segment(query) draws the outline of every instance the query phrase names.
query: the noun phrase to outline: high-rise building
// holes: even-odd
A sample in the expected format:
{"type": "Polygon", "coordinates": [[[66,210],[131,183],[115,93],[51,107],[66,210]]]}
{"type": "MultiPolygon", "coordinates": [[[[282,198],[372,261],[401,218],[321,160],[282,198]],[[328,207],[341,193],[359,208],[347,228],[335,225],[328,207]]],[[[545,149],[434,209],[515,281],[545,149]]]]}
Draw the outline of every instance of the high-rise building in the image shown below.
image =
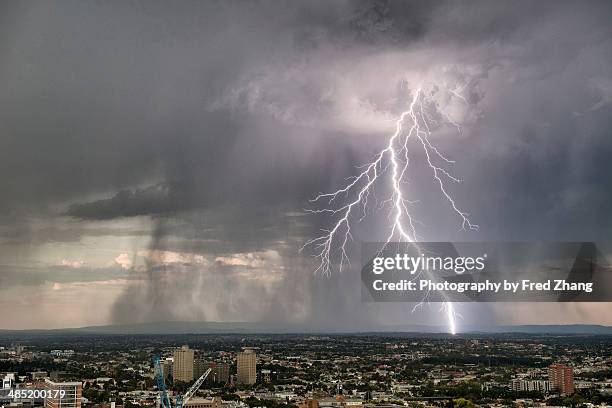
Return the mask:
{"type": "Polygon", "coordinates": [[[199,378],[203,374],[210,368],[211,372],[205,381],[208,383],[225,384],[229,383],[229,365],[222,363],[211,362],[201,359],[196,359],[194,363],[194,379],[199,378]]]}
{"type": "Polygon", "coordinates": [[[562,395],[572,395],[574,392],[574,388],[573,371],[572,367],[567,366],[562,364],[552,364],[549,368],[548,373],[551,384],[553,389],[557,391],[562,395]]]}
{"type": "Polygon", "coordinates": [[[240,384],[253,384],[257,381],[256,370],[256,354],[252,348],[243,348],[245,349],[237,354],[237,382],[240,384]]]}
{"type": "Polygon", "coordinates": [[[168,357],[161,361],[161,365],[163,372],[164,377],[164,381],[168,381],[168,377],[173,377],[172,371],[173,369],[173,357],[168,357]]]}
{"type": "Polygon", "coordinates": [[[176,350],[173,355],[173,368],[172,372],[174,381],[191,382],[194,378],[194,350],[190,349],[186,344],[180,348],[176,350]]]}
{"type": "Polygon", "coordinates": [[[44,408],[80,408],[82,400],[82,386],[81,382],[56,382],[46,379],[45,382],[45,390],[47,390],[49,395],[44,400],[44,408]],[[61,391],[64,391],[63,398],[61,391]]]}
{"type": "Polygon", "coordinates": [[[215,378],[215,382],[222,384],[228,384],[230,380],[230,367],[228,364],[222,363],[217,363],[216,366],[215,378]]]}
{"type": "Polygon", "coordinates": [[[198,378],[209,368],[210,364],[205,360],[200,358],[196,358],[194,361],[194,370],[193,375],[194,379],[198,378]]]}

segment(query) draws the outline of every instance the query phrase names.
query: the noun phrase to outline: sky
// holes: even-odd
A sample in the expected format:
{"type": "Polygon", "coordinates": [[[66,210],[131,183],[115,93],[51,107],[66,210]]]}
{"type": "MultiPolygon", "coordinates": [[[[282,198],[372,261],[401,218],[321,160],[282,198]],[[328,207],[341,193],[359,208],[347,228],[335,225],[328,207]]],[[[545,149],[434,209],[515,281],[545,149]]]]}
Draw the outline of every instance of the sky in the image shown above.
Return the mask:
{"type": "MultiPolygon", "coordinates": [[[[1,329],[52,328],[175,320],[272,323],[324,329],[365,330],[397,325],[446,324],[437,304],[412,313],[412,304],[363,303],[360,296],[359,242],[382,240],[388,228],[386,213],[373,211],[365,222],[355,224],[350,249],[351,267],[330,276],[317,275],[312,250],[301,246],[332,224],[329,215],[308,213],[317,194],[341,188],[384,145],[417,88],[425,89],[440,120],[430,138],[454,162],[453,173],[463,181],[448,188],[479,229],[465,232],[423,165],[423,156],[416,153],[406,189],[416,200],[411,210],[419,220],[419,237],[429,241],[605,241],[612,228],[612,35],[612,2],[372,1],[345,1],[79,2],[3,2],[0,6],[0,283],[1,329]]],[[[499,304],[459,304],[459,325],[612,323],[609,304],[499,304]]]]}

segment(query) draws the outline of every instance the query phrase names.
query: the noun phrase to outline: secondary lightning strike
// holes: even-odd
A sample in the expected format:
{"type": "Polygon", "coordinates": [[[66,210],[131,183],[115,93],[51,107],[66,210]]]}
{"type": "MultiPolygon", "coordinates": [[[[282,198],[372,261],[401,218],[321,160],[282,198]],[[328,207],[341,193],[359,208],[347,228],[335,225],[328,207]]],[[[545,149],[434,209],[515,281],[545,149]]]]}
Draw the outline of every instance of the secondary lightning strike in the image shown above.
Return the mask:
{"type": "MultiPolygon", "coordinates": [[[[335,260],[335,254],[339,252],[338,270],[342,270],[349,261],[347,250],[348,240],[352,239],[351,222],[360,208],[362,213],[359,222],[367,215],[368,200],[374,189],[383,176],[388,174],[391,187],[391,196],[382,204],[391,203],[389,218],[391,224],[385,245],[396,239],[401,242],[414,242],[418,240],[414,219],[410,213],[408,206],[413,203],[406,198],[402,189],[409,163],[409,141],[414,140],[425,154],[427,164],[444,200],[448,202],[453,212],[458,215],[462,229],[476,230],[478,226],[470,221],[467,213],[459,209],[446,187],[445,181],[457,183],[461,181],[435,162],[437,159],[447,164],[455,163],[443,155],[429,140],[431,133],[429,123],[434,122],[429,117],[424,105],[427,101],[421,89],[417,89],[408,109],[402,113],[396,122],[395,131],[388,140],[386,147],[377,154],[370,163],[360,167],[362,171],[355,177],[351,178],[346,186],[332,193],[319,194],[311,203],[327,202],[327,207],[308,211],[314,213],[323,213],[338,217],[330,230],[322,230],[323,235],[307,242],[303,247],[312,246],[318,251],[314,256],[320,260],[315,272],[329,275],[332,271],[335,260]],[[344,204],[338,204],[340,197],[354,197],[344,204]]],[[[445,301],[442,306],[446,312],[450,333],[456,334],[456,315],[453,305],[444,294],[445,301]]],[[[446,117],[448,122],[459,129],[459,125],[446,117]]],[[[458,92],[450,92],[454,95],[458,92]]]]}

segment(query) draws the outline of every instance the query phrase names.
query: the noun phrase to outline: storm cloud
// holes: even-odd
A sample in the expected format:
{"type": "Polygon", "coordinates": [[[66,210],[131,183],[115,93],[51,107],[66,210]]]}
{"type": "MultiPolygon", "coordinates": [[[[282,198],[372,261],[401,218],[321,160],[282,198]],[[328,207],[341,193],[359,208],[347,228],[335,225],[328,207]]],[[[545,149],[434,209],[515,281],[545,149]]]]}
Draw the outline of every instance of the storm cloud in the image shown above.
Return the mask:
{"type": "MultiPolygon", "coordinates": [[[[612,5],[608,2],[371,1],[309,2],[210,2],[193,3],[133,2],[3,3],[0,7],[0,186],[3,194],[0,203],[0,292],[8,293],[21,285],[56,296],[68,282],[91,282],[95,273],[108,290],[97,323],[167,320],[189,320],[302,322],[313,327],[363,328],[443,320],[434,309],[410,315],[410,305],[361,304],[356,269],[328,278],[313,275],[312,254],[300,247],[331,222],[329,218],[304,213],[315,194],[337,188],[381,147],[416,88],[423,87],[431,94],[438,112],[462,124],[462,130],[440,125],[431,138],[455,162],[454,173],[463,180],[451,190],[481,229],[466,234],[425,171],[415,170],[408,187],[416,196],[415,216],[423,222],[419,233],[427,240],[605,240],[612,225],[608,212],[612,205],[612,121],[612,5]],[[448,97],[448,90],[459,90],[464,100],[448,97]]],[[[356,227],[353,258],[360,242],[384,238],[384,214],[356,227]]],[[[514,319],[511,305],[497,308],[473,307],[484,320],[504,322],[514,319]]],[[[57,298],[54,311],[72,316],[61,324],[92,324],[67,311],[76,304],[57,298]]],[[[13,322],[28,322],[38,306],[31,303],[17,308],[13,322]]],[[[602,318],[588,310],[572,313],[589,323],[602,318]]],[[[541,319],[553,319],[556,309],[548,308],[541,319]]],[[[423,158],[415,155],[415,169],[423,158]]]]}

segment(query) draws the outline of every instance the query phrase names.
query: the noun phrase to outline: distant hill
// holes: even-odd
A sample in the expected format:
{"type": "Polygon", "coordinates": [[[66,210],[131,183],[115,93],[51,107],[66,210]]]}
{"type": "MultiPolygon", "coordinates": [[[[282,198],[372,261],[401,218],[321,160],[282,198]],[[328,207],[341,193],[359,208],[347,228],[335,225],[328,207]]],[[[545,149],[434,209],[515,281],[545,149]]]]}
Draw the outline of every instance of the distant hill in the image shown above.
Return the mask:
{"type": "Polygon", "coordinates": [[[475,329],[471,332],[496,333],[517,333],[540,334],[579,334],[602,335],[612,335],[612,327],[600,325],[581,325],[576,324],[572,325],[526,325],[504,326],[496,326],[486,329],[475,329]]]}
{"type": "MultiPolygon", "coordinates": [[[[154,335],[163,334],[236,334],[243,333],[264,334],[287,333],[421,333],[446,333],[447,329],[443,326],[383,326],[364,329],[322,328],[315,328],[303,325],[295,325],[254,322],[202,322],[180,321],[168,321],[166,322],[155,322],[128,324],[45,330],[0,330],[2,334],[14,333],[39,335],[62,334],[146,334],[154,335]]],[[[513,333],[567,335],[575,334],[592,335],[612,335],[612,327],[597,325],[508,325],[504,326],[474,327],[463,327],[462,334],[490,334],[513,333]]]]}

